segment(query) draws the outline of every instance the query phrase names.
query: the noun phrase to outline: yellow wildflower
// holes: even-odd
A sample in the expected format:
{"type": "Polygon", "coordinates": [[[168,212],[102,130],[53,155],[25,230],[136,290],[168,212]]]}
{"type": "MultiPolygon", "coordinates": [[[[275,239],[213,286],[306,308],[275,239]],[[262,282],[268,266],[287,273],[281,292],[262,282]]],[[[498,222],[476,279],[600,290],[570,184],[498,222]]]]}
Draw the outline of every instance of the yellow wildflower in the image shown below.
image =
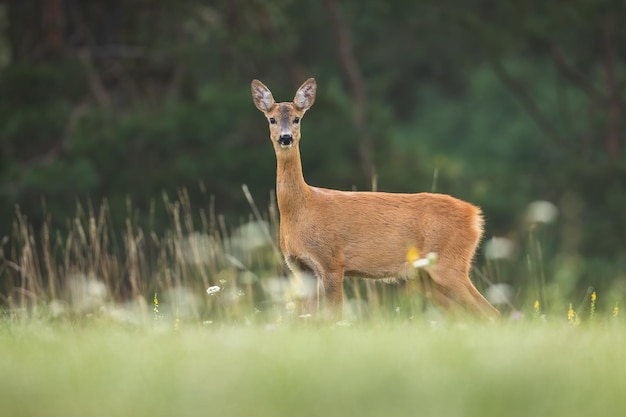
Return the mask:
{"type": "Polygon", "coordinates": [[[420,254],[418,249],[414,247],[410,247],[407,252],[406,257],[407,262],[411,264],[420,258],[420,254]]]}
{"type": "Polygon", "coordinates": [[[539,300],[535,300],[534,305],[534,310],[533,317],[534,319],[538,319],[541,318],[540,305],[540,304],[539,300]]]}
{"type": "Polygon", "coordinates": [[[154,294],[153,300],[153,304],[154,320],[157,321],[160,319],[159,310],[159,303],[156,291],[154,294]]]}
{"type": "Polygon", "coordinates": [[[592,321],[595,317],[596,309],[596,293],[594,290],[591,295],[590,314],[590,318],[592,321]]]}
{"type": "Polygon", "coordinates": [[[570,302],[569,307],[567,314],[568,322],[572,324],[574,320],[575,316],[575,312],[574,311],[571,303],[570,302]]]}

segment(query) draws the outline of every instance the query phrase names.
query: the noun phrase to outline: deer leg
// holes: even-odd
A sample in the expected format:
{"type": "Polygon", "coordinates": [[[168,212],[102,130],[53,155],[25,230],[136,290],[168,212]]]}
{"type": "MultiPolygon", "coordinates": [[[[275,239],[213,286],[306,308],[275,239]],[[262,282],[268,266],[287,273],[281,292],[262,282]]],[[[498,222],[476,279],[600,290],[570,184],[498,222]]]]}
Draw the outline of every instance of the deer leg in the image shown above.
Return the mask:
{"type": "Polygon", "coordinates": [[[310,265],[294,256],[286,256],[285,261],[292,273],[292,281],[295,291],[301,298],[301,314],[316,314],[319,310],[319,294],[318,275],[310,265]]]}
{"type": "Polygon", "coordinates": [[[492,319],[497,319],[501,316],[499,311],[488,302],[485,298],[475,287],[468,278],[469,284],[468,291],[469,289],[470,294],[474,300],[475,305],[479,306],[483,314],[492,319]]]}
{"type": "Polygon", "coordinates": [[[424,273],[420,273],[419,280],[419,288],[424,297],[431,303],[441,308],[447,312],[450,308],[450,300],[439,290],[437,285],[434,281],[429,274],[424,273]]]}
{"type": "Polygon", "coordinates": [[[450,304],[456,304],[477,315],[489,318],[495,318],[499,317],[499,313],[478,291],[472,283],[469,277],[469,271],[463,271],[439,264],[432,268],[429,272],[435,283],[437,288],[434,292],[433,300],[446,309],[450,307],[450,304]]]}
{"type": "Polygon", "coordinates": [[[320,299],[319,286],[319,279],[315,275],[311,274],[307,274],[302,277],[302,284],[303,288],[302,295],[302,314],[306,314],[317,315],[319,312],[319,303],[320,299]]]}
{"type": "Polygon", "coordinates": [[[322,273],[320,277],[324,288],[325,300],[325,304],[333,317],[341,317],[343,304],[343,270],[328,272],[322,273]]]}

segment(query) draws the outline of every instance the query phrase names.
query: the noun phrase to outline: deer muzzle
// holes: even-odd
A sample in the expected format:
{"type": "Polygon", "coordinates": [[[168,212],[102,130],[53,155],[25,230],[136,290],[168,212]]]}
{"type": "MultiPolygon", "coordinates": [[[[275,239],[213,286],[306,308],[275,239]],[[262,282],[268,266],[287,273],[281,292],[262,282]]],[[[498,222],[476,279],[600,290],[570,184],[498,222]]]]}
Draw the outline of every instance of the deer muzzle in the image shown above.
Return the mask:
{"type": "Polygon", "coordinates": [[[278,144],[283,148],[290,147],[293,145],[293,136],[290,134],[281,134],[278,140],[278,144]]]}

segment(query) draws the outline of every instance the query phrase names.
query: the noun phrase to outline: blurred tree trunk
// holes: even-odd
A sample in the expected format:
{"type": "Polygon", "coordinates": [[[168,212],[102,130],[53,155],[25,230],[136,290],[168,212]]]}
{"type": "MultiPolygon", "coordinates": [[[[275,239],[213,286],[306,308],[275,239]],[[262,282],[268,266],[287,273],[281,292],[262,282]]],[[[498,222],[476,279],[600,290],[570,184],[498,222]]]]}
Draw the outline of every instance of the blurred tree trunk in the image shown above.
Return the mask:
{"type": "Polygon", "coordinates": [[[20,0],[6,0],[7,14],[7,26],[8,24],[7,32],[11,55],[10,58],[10,62],[14,62],[18,61],[22,58],[23,54],[21,46],[22,42],[19,29],[20,25],[19,24],[22,13],[20,13],[20,0]]]}
{"type": "Polygon", "coordinates": [[[613,15],[608,15],[604,17],[602,24],[603,52],[603,61],[606,79],[607,97],[607,128],[606,141],[605,145],[608,156],[612,159],[618,155],[620,148],[621,137],[620,139],[622,113],[623,111],[616,72],[614,31],[615,27],[613,15]]]}
{"type": "Polygon", "coordinates": [[[353,122],[360,138],[359,152],[359,156],[362,169],[365,175],[371,178],[375,176],[375,171],[372,154],[372,139],[367,130],[367,98],[365,86],[354,51],[354,49],[348,25],[343,16],[340,6],[336,0],[325,0],[324,5],[332,25],[332,29],[336,39],[338,58],[350,86],[354,109],[353,110],[353,122]]]}
{"type": "Polygon", "coordinates": [[[63,0],[42,0],[41,7],[42,44],[44,49],[44,54],[50,56],[57,56],[63,53],[64,45],[64,35],[65,13],[63,0]]]}

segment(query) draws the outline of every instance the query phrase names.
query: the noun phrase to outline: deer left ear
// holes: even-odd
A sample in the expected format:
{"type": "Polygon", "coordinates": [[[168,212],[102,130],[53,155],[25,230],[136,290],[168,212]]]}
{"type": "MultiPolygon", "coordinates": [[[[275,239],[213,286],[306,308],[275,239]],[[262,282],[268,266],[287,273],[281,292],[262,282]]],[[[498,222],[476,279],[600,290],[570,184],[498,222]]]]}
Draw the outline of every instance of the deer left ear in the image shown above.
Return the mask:
{"type": "Polygon", "coordinates": [[[316,92],[316,82],[314,78],[308,78],[299,88],[296,93],[293,101],[295,106],[301,111],[305,111],[309,109],[313,104],[315,100],[316,92]]]}

